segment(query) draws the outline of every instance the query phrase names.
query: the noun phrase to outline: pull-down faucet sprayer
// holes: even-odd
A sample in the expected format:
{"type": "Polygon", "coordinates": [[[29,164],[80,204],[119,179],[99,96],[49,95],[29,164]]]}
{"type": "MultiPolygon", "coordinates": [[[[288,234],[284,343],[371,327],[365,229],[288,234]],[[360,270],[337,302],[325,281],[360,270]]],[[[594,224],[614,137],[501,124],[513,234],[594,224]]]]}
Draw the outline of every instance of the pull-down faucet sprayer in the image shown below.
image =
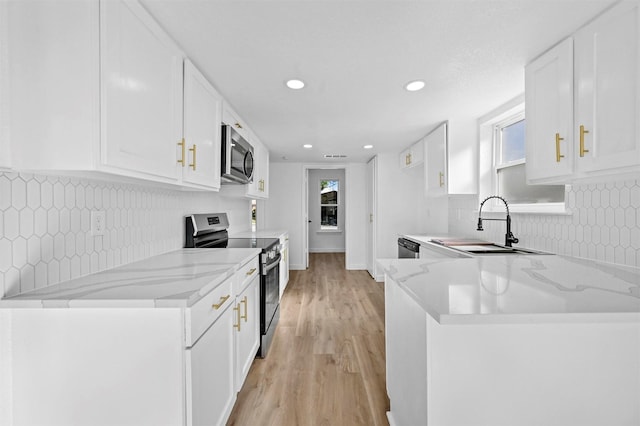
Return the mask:
{"type": "Polygon", "coordinates": [[[511,219],[509,211],[509,207],[507,201],[503,198],[499,196],[494,195],[486,198],[481,202],[479,212],[477,228],[477,231],[483,231],[483,219],[481,215],[483,206],[486,201],[493,198],[501,200],[505,204],[506,210],[506,219],[502,219],[484,218],[484,220],[489,220],[506,221],[505,247],[512,247],[512,244],[516,244],[520,241],[513,234],[511,230],[511,219]]]}

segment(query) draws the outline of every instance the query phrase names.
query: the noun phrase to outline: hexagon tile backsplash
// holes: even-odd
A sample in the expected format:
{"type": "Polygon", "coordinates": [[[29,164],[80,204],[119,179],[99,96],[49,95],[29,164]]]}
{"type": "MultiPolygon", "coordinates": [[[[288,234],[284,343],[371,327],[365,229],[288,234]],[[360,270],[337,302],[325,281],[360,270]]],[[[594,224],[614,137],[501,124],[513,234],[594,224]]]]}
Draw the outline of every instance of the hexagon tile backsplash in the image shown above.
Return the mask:
{"type": "MultiPolygon", "coordinates": [[[[567,187],[565,199],[568,214],[561,215],[541,214],[524,214],[512,213],[512,231],[520,239],[519,246],[560,254],[631,266],[640,266],[640,180],[627,180],[607,183],[573,185],[567,187]]],[[[451,233],[499,242],[504,242],[504,222],[487,222],[484,232],[476,232],[478,202],[476,196],[451,196],[449,204],[449,229],[451,233]]]]}
{"type": "Polygon", "coordinates": [[[12,173],[0,173],[0,291],[0,295],[11,295],[128,263],[183,247],[183,216],[194,212],[227,211],[231,219],[245,217],[249,227],[250,204],[249,200],[226,198],[217,193],[205,192],[189,192],[151,187],[63,177],[12,173]],[[105,235],[93,237],[90,232],[91,211],[105,211],[105,235]]]}

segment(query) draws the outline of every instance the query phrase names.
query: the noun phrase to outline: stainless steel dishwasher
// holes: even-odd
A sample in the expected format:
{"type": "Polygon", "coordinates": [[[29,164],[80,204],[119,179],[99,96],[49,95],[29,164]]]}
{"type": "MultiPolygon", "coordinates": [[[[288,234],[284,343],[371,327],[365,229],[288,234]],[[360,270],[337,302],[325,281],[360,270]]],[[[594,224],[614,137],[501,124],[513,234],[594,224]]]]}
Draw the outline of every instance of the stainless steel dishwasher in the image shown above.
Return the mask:
{"type": "Polygon", "coordinates": [[[410,240],[403,238],[398,238],[398,258],[410,258],[415,259],[419,258],[419,252],[420,244],[410,240]]]}

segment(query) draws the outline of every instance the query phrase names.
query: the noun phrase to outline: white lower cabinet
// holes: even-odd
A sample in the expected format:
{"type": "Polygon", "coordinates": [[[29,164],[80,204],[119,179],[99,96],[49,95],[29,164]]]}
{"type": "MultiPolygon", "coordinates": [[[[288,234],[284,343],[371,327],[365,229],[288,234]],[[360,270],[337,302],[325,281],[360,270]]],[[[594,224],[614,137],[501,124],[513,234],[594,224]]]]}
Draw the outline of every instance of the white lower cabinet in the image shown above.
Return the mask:
{"type": "Polygon", "coordinates": [[[186,350],[187,383],[186,390],[191,395],[187,397],[187,403],[191,405],[187,407],[187,425],[223,425],[228,417],[235,401],[233,353],[233,344],[234,336],[233,331],[234,311],[230,305],[218,319],[192,347],[186,350]]]}
{"type": "Polygon", "coordinates": [[[153,426],[163,425],[214,426],[225,424],[252,363],[259,345],[259,259],[255,257],[190,307],[127,307],[135,301],[122,301],[121,307],[41,308],[0,309],[0,395],[5,395],[0,410],[0,425],[79,425],[105,426],[120,425],[153,426]]]}
{"type": "Polygon", "coordinates": [[[259,270],[255,269],[250,278],[249,283],[244,289],[236,298],[236,306],[234,307],[235,353],[235,374],[236,392],[239,392],[246,378],[260,344],[260,313],[259,309],[260,299],[260,287],[259,270]]]}

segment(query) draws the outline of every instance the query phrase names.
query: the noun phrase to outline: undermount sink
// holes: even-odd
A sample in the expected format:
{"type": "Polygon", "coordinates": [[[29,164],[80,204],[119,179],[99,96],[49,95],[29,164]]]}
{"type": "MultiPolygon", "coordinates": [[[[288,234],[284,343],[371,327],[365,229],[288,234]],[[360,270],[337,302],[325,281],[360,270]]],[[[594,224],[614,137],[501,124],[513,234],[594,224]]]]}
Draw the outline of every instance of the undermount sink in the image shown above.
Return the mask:
{"type": "Polygon", "coordinates": [[[515,247],[508,247],[503,245],[475,240],[466,242],[462,240],[455,241],[455,243],[446,241],[433,239],[430,242],[453,252],[464,253],[470,255],[543,255],[549,255],[550,253],[530,249],[515,247]]]}

